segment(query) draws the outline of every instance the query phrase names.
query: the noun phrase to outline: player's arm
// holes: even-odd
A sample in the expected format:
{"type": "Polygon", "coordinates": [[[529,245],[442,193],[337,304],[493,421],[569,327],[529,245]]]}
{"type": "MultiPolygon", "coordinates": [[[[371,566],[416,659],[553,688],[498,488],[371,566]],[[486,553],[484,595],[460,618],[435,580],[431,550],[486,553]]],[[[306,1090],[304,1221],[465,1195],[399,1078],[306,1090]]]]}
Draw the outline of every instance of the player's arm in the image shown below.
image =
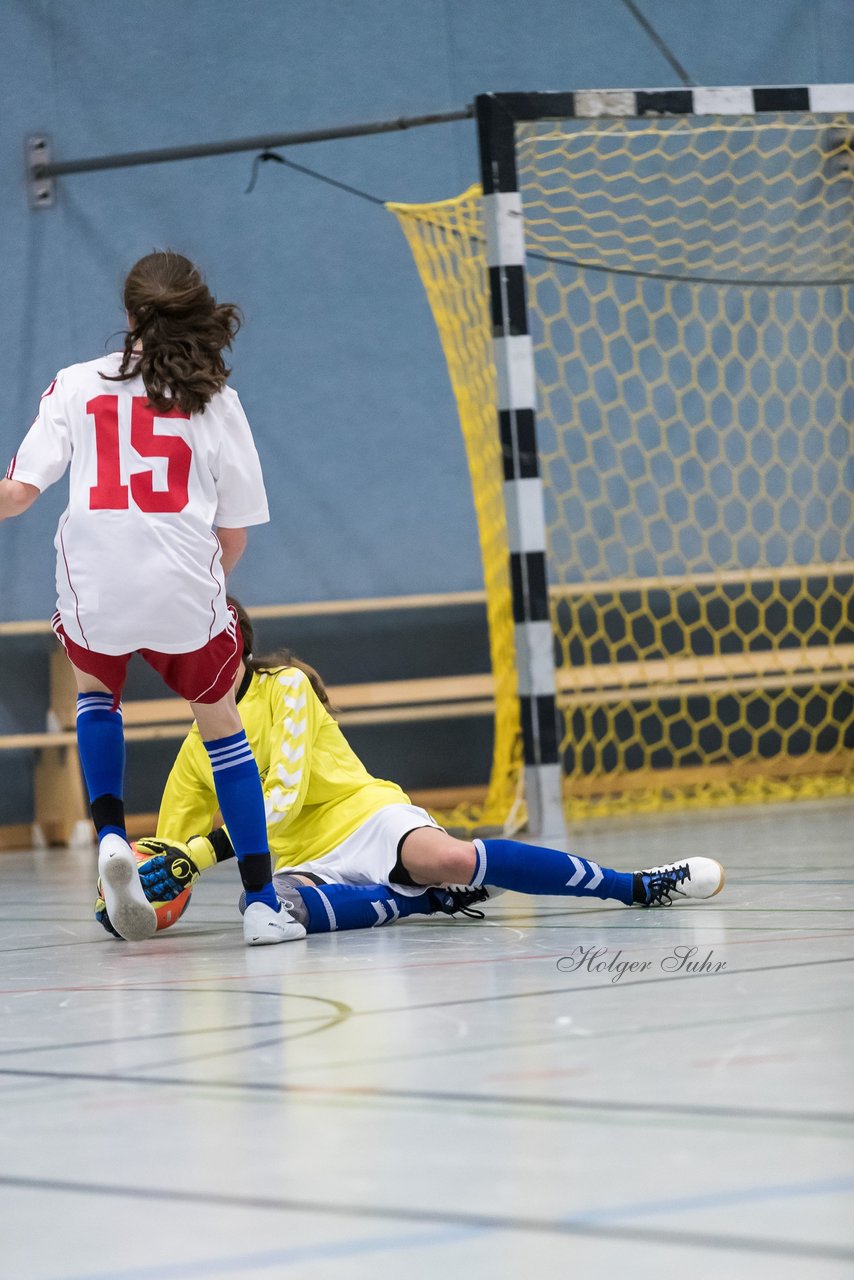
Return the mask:
{"type": "Polygon", "coordinates": [[[226,576],[241,557],[246,546],[248,527],[269,522],[269,512],[260,463],[249,425],[237,395],[230,389],[226,389],[221,438],[214,469],[218,501],[214,524],[223,549],[222,556],[223,568],[226,576]]]}
{"type": "Polygon", "coordinates": [[[7,469],[6,478],[0,481],[0,520],[20,515],[34,503],[39,494],[62,477],[71,459],[72,449],[64,398],[64,374],[60,372],[41,397],[38,414],[7,469]]]}
{"type": "Polygon", "coordinates": [[[269,677],[273,687],[271,691],[271,707],[273,715],[270,743],[270,765],[264,783],[264,792],[269,846],[274,862],[282,850],[276,846],[301,811],[307,794],[311,776],[313,744],[323,710],[305,673],[295,668],[287,668],[269,677]]]}
{"type": "Polygon", "coordinates": [[[227,578],[242,556],[247,546],[248,536],[246,528],[232,528],[220,527],[216,531],[222,550],[221,560],[223,572],[227,578]]]}
{"type": "Polygon", "coordinates": [[[0,521],[22,514],[33,504],[40,493],[40,489],[35,485],[12,479],[2,479],[0,483],[0,521]]]}

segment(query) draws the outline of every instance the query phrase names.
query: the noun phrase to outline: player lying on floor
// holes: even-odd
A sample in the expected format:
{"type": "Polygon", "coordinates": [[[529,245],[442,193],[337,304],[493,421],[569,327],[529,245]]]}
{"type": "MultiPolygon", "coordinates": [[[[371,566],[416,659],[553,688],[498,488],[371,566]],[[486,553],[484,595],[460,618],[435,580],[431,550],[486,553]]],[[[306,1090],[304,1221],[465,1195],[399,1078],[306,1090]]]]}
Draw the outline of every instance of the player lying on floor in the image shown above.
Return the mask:
{"type": "MultiPolygon", "coordinates": [[[[674,898],[711,898],[724,887],[724,871],[718,861],[700,857],[636,872],[617,872],[574,854],[507,839],[460,840],[446,833],[423,808],[415,807],[397,784],[372,777],[350,747],[330,711],[329,699],[318,673],[286,652],[271,659],[253,658],[253,627],[244,610],[233,599],[243,637],[244,657],[235,683],[238,709],[263,779],[269,843],[276,870],[274,886],[285,907],[308,933],[376,926],[409,916],[468,910],[503,889],[529,894],[614,899],[630,906],[669,905],[674,898]]],[[[214,827],[218,806],[211,765],[195,724],[181,747],[165,787],[155,838],[137,841],[141,884],[150,903],[174,903],[174,910],[158,908],[161,929],[179,917],[198,874],[235,855],[226,829],[214,827]]],[[[95,914],[112,933],[103,900],[98,900],[95,914]]]]}

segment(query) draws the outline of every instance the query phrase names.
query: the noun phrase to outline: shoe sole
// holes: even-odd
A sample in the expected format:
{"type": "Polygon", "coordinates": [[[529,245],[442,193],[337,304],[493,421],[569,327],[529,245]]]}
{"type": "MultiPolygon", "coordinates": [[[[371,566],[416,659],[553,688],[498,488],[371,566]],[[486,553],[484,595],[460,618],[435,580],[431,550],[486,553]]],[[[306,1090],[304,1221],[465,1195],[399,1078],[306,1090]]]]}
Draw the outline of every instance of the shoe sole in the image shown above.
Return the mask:
{"type": "Polygon", "coordinates": [[[129,849],[126,854],[121,851],[99,858],[99,873],[108,916],[116,931],[127,941],[142,941],[152,937],[157,930],[157,919],[154,909],[145,897],[139,877],[136,860],[129,849]]]}
{"type": "Polygon", "coordinates": [[[720,873],[720,882],[717,888],[709,897],[713,897],[720,893],[724,887],[726,882],[724,866],[712,858],[711,861],[715,861],[720,873]]]}

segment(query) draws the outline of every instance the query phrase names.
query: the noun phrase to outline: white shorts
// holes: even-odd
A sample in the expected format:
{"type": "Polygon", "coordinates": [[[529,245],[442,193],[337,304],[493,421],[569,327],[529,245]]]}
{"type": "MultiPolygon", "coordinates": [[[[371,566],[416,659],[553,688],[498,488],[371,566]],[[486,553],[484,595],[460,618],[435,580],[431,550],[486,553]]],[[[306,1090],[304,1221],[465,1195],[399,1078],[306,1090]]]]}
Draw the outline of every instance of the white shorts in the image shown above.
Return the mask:
{"type": "MultiPolygon", "coordinates": [[[[397,862],[399,844],[408,833],[418,828],[427,826],[442,830],[425,809],[409,804],[391,804],[374,813],[353,833],[326,855],[303,864],[281,869],[287,875],[300,874],[317,876],[323,882],[349,884],[391,884],[389,877],[397,862]]],[[[424,888],[394,883],[393,887],[396,892],[413,897],[424,892],[424,888]]]]}

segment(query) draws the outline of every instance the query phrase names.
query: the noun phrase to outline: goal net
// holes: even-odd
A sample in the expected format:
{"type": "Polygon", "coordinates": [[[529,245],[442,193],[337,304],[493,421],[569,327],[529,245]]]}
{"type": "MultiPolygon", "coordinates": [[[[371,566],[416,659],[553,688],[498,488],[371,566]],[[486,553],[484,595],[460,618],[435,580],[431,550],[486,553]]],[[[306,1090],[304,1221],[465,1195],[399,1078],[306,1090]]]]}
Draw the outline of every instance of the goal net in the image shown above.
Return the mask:
{"type": "Polygon", "coordinates": [[[527,765],[538,762],[525,712],[526,604],[514,571],[506,451],[522,449],[523,430],[506,430],[508,378],[520,379],[518,334],[528,325],[536,388],[536,473],[541,483],[553,692],[564,810],[572,818],[634,810],[842,793],[854,789],[854,481],[852,357],[854,350],[854,114],[829,110],[761,111],[756,90],[748,113],[694,114],[681,99],[675,113],[637,114],[642,94],[508,95],[499,103],[505,135],[493,148],[493,174],[503,168],[515,179],[524,227],[522,266],[502,265],[501,224],[490,226],[479,187],[436,205],[392,205],[409,240],[438,326],[468,451],[486,580],[497,712],[489,820],[510,811],[518,794],[523,737],[527,765]],[[502,371],[498,336],[517,344],[502,371]],[[519,317],[519,272],[528,313],[519,317]]]}

